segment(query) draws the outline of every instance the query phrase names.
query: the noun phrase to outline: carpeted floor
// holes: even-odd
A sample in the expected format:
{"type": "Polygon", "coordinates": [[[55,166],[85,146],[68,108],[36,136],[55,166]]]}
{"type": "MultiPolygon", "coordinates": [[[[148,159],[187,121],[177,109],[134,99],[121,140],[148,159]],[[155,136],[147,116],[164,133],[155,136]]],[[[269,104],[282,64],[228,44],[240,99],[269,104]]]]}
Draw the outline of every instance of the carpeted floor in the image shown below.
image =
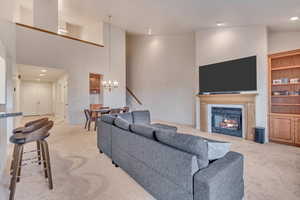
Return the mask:
{"type": "MultiPolygon", "coordinates": [[[[96,132],[88,132],[81,127],[68,125],[58,121],[51,132],[52,134],[48,140],[50,148],[54,185],[54,189],[50,191],[44,178],[40,167],[35,164],[23,167],[21,182],[17,184],[17,188],[15,200],[123,200],[153,200],[154,198],[141,187],[120,168],[116,168],[111,164],[111,160],[104,155],[99,153],[96,144],[96,132]]],[[[197,130],[187,126],[178,125],[179,131],[183,132],[232,142],[232,150],[239,152],[245,155],[245,166],[246,200],[300,200],[300,148],[293,147],[271,143],[263,145],[240,139],[221,135],[202,133],[197,130]]],[[[9,177],[6,177],[1,180],[1,186],[5,188],[6,195],[8,195],[8,185],[9,177]]],[[[28,150],[33,148],[34,144],[26,146],[28,150]]],[[[25,154],[25,157],[32,157],[36,155],[25,154]]]]}

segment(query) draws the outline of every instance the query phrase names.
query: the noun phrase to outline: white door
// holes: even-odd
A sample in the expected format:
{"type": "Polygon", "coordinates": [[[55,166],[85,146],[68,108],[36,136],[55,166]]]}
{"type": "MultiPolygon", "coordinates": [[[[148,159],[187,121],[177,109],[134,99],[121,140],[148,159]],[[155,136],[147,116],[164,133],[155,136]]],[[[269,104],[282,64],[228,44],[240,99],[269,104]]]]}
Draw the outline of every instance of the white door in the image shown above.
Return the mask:
{"type": "Polygon", "coordinates": [[[21,112],[22,110],[24,116],[53,114],[52,107],[52,87],[51,83],[36,82],[30,81],[22,81],[21,84],[21,112]]]}
{"type": "Polygon", "coordinates": [[[37,87],[39,101],[38,102],[38,113],[39,115],[43,115],[52,114],[52,85],[48,83],[42,83],[37,85],[38,89],[37,87]]]}
{"type": "Polygon", "coordinates": [[[21,84],[21,111],[22,111],[24,116],[33,115],[38,115],[38,103],[39,101],[37,87],[36,83],[28,81],[22,81],[21,84]]]}

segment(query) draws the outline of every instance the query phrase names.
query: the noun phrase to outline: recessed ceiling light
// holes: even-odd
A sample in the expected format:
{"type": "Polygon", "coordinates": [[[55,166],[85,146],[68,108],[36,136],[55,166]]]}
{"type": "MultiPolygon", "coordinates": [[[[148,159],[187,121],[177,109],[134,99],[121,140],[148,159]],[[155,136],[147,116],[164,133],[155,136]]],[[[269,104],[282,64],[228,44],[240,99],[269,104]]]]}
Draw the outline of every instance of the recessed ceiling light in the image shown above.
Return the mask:
{"type": "Polygon", "coordinates": [[[152,35],[152,29],[150,27],[148,30],[148,35],[152,35]]]}
{"type": "Polygon", "coordinates": [[[227,25],[223,22],[218,22],[215,24],[219,27],[220,27],[227,25]]]}
{"type": "Polygon", "coordinates": [[[40,71],[44,73],[48,71],[44,69],[40,71]]]}
{"type": "Polygon", "coordinates": [[[38,76],[42,76],[40,77],[45,76],[45,74],[41,74],[38,76]]]}
{"type": "Polygon", "coordinates": [[[291,21],[295,21],[299,20],[299,17],[297,16],[292,17],[290,19],[291,21]]]}

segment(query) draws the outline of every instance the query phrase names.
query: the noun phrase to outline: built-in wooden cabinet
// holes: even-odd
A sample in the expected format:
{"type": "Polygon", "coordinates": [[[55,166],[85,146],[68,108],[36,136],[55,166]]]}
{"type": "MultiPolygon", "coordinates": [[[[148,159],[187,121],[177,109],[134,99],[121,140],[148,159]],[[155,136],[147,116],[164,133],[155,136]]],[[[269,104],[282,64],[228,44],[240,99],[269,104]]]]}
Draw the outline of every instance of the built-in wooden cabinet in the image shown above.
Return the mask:
{"type": "Polygon", "coordinates": [[[276,142],[284,143],[292,145],[300,145],[300,49],[292,51],[269,55],[269,120],[270,140],[276,142]]]}
{"type": "Polygon", "coordinates": [[[100,93],[101,83],[101,76],[100,74],[96,74],[90,73],[89,79],[90,85],[90,93],[93,94],[98,94],[100,93]]]}
{"type": "Polygon", "coordinates": [[[272,141],[284,142],[285,143],[291,143],[291,145],[294,141],[294,130],[295,126],[293,120],[294,119],[290,117],[280,116],[271,116],[270,119],[270,137],[272,141]]]}
{"type": "Polygon", "coordinates": [[[295,121],[295,144],[300,146],[300,118],[296,118],[294,119],[295,121]]]}

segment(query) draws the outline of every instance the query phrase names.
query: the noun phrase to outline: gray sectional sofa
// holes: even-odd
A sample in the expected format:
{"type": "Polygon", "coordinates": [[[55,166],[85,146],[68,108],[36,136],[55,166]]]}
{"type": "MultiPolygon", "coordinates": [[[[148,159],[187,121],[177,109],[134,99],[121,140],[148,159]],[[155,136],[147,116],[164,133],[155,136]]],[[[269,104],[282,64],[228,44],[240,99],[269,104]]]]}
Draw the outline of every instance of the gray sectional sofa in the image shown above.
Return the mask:
{"type": "Polygon", "coordinates": [[[149,111],[132,111],[134,112],[116,115],[104,115],[97,121],[98,125],[97,138],[98,147],[100,152],[105,154],[112,159],[113,164],[120,167],[125,171],[151,194],[158,200],[242,200],[244,195],[243,164],[243,156],[235,152],[230,152],[218,159],[213,160],[209,160],[209,156],[208,141],[200,137],[177,133],[177,128],[161,124],[151,124],[149,111]]]}

